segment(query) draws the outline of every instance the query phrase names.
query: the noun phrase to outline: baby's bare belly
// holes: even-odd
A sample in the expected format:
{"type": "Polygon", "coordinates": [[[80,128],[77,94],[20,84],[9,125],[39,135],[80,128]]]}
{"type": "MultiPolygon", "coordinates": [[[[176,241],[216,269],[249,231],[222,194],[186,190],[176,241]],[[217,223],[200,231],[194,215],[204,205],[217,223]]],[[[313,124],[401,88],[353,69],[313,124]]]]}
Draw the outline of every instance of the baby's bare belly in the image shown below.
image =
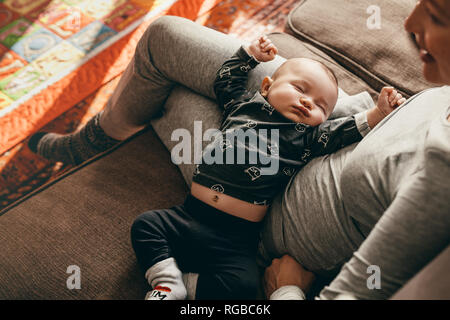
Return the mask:
{"type": "Polygon", "coordinates": [[[196,198],[217,209],[232,215],[254,222],[258,222],[263,219],[269,207],[267,206],[256,205],[212,190],[195,182],[192,182],[191,189],[191,194],[196,198]]]}

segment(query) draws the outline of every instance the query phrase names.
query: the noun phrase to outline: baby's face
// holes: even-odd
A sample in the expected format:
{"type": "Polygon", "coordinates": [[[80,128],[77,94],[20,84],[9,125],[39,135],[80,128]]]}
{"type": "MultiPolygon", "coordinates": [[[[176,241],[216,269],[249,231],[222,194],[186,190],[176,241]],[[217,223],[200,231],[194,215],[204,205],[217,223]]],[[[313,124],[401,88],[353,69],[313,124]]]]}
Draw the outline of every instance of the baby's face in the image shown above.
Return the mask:
{"type": "Polygon", "coordinates": [[[274,79],[267,77],[264,80],[261,89],[261,93],[274,108],[286,118],[297,123],[302,123],[313,126],[316,126],[324,122],[331,114],[337,101],[337,86],[335,82],[318,62],[308,59],[291,59],[274,74],[274,79]]]}

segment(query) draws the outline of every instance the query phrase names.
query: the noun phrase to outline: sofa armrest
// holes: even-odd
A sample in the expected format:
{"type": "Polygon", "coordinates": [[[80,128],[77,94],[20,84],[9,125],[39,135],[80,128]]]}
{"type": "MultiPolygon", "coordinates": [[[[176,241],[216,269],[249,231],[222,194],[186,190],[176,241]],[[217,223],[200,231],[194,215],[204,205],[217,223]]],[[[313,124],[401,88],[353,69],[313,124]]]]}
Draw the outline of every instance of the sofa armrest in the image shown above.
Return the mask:
{"type": "Polygon", "coordinates": [[[391,299],[396,300],[428,300],[441,299],[450,300],[450,277],[448,273],[450,269],[450,245],[426,266],[393,296],[391,299]]]}

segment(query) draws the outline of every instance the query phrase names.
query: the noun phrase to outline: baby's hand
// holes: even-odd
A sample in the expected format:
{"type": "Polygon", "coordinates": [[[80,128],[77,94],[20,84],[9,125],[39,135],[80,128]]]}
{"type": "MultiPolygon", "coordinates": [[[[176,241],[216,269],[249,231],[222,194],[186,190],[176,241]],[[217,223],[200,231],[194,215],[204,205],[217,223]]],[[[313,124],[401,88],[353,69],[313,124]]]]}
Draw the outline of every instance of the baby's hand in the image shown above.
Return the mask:
{"type": "Polygon", "coordinates": [[[246,51],[251,55],[253,55],[255,59],[261,62],[265,62],[273,60],[278,52],[278,50],[271,40],[266,37],[268,36],[263,35],[257,39],[252,42],[247,48],[246,46],[246,51]]]}
{"type": "Polygon", "coordinates": [[[377,107],[381,112],[384,116],[386,116],[390,113],[396,108],[402,104],[407,100],[392,87],[383,87],[380,93],[378,100],[377,107]]]}

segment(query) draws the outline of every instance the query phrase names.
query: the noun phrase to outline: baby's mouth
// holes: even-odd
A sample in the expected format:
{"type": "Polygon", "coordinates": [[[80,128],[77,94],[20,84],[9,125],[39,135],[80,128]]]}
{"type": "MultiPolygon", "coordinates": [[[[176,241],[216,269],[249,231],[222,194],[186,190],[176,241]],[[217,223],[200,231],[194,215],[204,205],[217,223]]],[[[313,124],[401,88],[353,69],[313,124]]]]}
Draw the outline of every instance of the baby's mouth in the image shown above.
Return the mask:
{"type": "Polygon", "coordinates": [[[305,117],[310,117],[310,111],[305,107],[301,105],[294,105],[293,107],[297,110],[301,112],[305,117]]]}

